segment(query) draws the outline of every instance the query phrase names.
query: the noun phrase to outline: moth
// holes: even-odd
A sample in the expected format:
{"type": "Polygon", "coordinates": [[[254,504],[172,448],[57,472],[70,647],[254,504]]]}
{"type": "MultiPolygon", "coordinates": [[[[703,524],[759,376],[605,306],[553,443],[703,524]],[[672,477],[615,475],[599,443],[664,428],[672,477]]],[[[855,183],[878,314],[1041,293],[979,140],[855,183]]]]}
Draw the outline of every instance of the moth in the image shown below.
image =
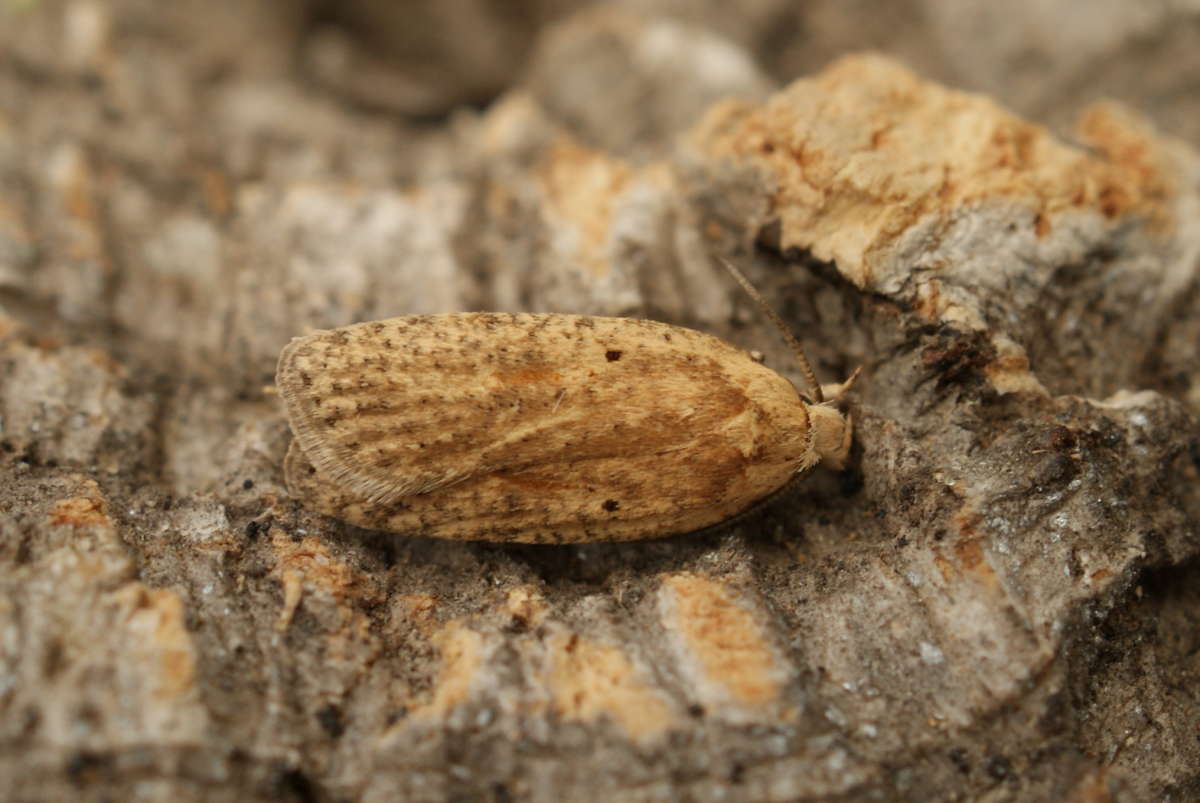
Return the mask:
{"type": "MultiPolygon", "coordinates": [[[[705,333],[648,320],[557,314],[463,313],[398,317],[295,337],[281,352],[276,381],[294,437],[284,463],[288,492],[311,509],[365,528],[454,539],[541,543],[637,540],[700,530],[739,515],[789,485],[819,463],[842,469],[851,445],[852,425],[833,399],[827,400],[798,341],[739,270],[723,259],[726,268],[777,325],[797,355],[811,389],[811,399],[746,352],[705,333]]],[[[838,398],[855,377],[835,390],[838,398]]]]}

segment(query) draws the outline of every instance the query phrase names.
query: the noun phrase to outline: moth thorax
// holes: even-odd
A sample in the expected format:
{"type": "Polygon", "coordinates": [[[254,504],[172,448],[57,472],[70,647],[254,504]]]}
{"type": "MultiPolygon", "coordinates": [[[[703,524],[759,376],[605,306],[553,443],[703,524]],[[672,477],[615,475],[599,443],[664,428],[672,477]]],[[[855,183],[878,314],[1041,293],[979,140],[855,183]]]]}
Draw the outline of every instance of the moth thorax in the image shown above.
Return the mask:
{"type": "Polygon", "coordinates": [[[813,447],[822,463],[835,470],[844,468],[849,453],[851,442],[848,422],[842,413],[831,406],[821,405],[809,405],[810,423],[813,434],[813,447]]]}

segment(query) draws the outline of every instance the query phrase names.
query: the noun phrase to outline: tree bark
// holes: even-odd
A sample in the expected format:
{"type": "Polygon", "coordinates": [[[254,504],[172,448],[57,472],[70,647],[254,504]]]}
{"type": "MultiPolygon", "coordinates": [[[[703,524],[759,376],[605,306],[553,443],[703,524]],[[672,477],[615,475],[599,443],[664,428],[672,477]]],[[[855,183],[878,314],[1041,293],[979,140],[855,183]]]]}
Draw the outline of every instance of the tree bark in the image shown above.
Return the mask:
{"type": "MultiPolygon", "coordinates": [[[[646,2],[567,14],[569,3],[521,2],[508,17],[465,2],[444,49],[385,53],[443,12],[351,3],[336,15],[318,4],[44,2],[0,6],[0,780],[12,800],[1137,800],[1200,797],[1200,631],[1200,383],[1200,161],[1192,148],[1154,128],[1176,122],[1170,54],[1077,31],[1073,43],[1049,36],[1076,18],[1068,3],[1014,11],[988,37],[939,0],[906,3],[891,55],[843,52],[884,42],[880,20],[817,4],[761,3],[737,18],[646,2]],[[481,309],[648,317],[709,332],[764,356],[767,365],[805,386],[785,343],[718,265],[718,254],[738,263],[802,339],[825,383],[863,371],[849,398],[856,439],[846,471],[821,471],[752,516],[700,534],[632,543],[521,547],[370,532],[312,513],[282,485],[290,431],[271,383],[279,350],[296,334],[390,316],[481,309]],[[1022,19],[1047,38],[1028,43],[1050,66],[1004,75],[1022,19]],[[489,36],[533,44],[526,60],[469,46],[489,36]],[[1003,107],[1003,101],[1051,124],[1081,112],[1074,130],[1058,134],[1003,107]],[[1108,82],[1143,110],[1090,101],[1108,82]],[[938,84],[959,74],[1000,100],[938,84]],[[1081,52],[1108,65],[1092,80],[1081,52]],[[363,22],[398,14],[366,37],[363,22]]],[[[1170,45],[1195,12],[1149,12],[1137,29],[1170,45]]]]}

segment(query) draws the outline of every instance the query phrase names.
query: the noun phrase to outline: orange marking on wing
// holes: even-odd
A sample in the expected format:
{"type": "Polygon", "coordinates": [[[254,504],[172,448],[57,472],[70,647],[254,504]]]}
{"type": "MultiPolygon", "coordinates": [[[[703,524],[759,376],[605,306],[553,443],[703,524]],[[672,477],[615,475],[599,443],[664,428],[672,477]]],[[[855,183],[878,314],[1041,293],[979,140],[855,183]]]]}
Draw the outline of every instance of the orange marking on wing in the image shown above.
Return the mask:
{"type": "Polygon", "coordinates": [[[521,368],[508,371],[496,371],[495,376],[496,380],[503,384],[510,385],[526,385],[542,383],[554,383],[561,382],[562,378],[558,371],[542,368],[521,368]]]}

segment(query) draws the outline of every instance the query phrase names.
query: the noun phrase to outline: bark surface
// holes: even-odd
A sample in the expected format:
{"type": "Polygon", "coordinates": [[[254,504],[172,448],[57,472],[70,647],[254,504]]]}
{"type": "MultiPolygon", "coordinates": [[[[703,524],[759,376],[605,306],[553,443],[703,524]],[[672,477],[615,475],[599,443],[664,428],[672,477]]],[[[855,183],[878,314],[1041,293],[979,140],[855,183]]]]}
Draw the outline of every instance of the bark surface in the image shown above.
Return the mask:
{"type": "Polygon", "coordinates": [[[1199,137],[1182,63],[1200,16],[1178,4],[1143,13],[1029,2],[983,20],[984,3],[910,0],[873,15],[857,4],[761,2],[738,10],[647,0],[576,12],[570,2],[461,3],[450,19],[436,3],[386,4],[34,1],[0,4],[0,787],[11,800],[697,800],[1180,800],[1200,797],[1200,695],[1200,158],[1181,137],[1199,137]],[[392,316],[475,310],[630,315],[691,327],[765,354],[766,365],[805,386],[784,343],[718,265],[716,254],[735,260],[798,333],[826,383],[864,369],[849,398],[856,440],[845,472],[820,471],[752,516],[698,535],[632,543],[529,546],[436,540],[363,530],[308,511],[283,485],[290,434],[272,383],[278,352],[297,334],[392,316]],[[441,27],[446,36],[416,47],[410,31],[441,27]]]}

